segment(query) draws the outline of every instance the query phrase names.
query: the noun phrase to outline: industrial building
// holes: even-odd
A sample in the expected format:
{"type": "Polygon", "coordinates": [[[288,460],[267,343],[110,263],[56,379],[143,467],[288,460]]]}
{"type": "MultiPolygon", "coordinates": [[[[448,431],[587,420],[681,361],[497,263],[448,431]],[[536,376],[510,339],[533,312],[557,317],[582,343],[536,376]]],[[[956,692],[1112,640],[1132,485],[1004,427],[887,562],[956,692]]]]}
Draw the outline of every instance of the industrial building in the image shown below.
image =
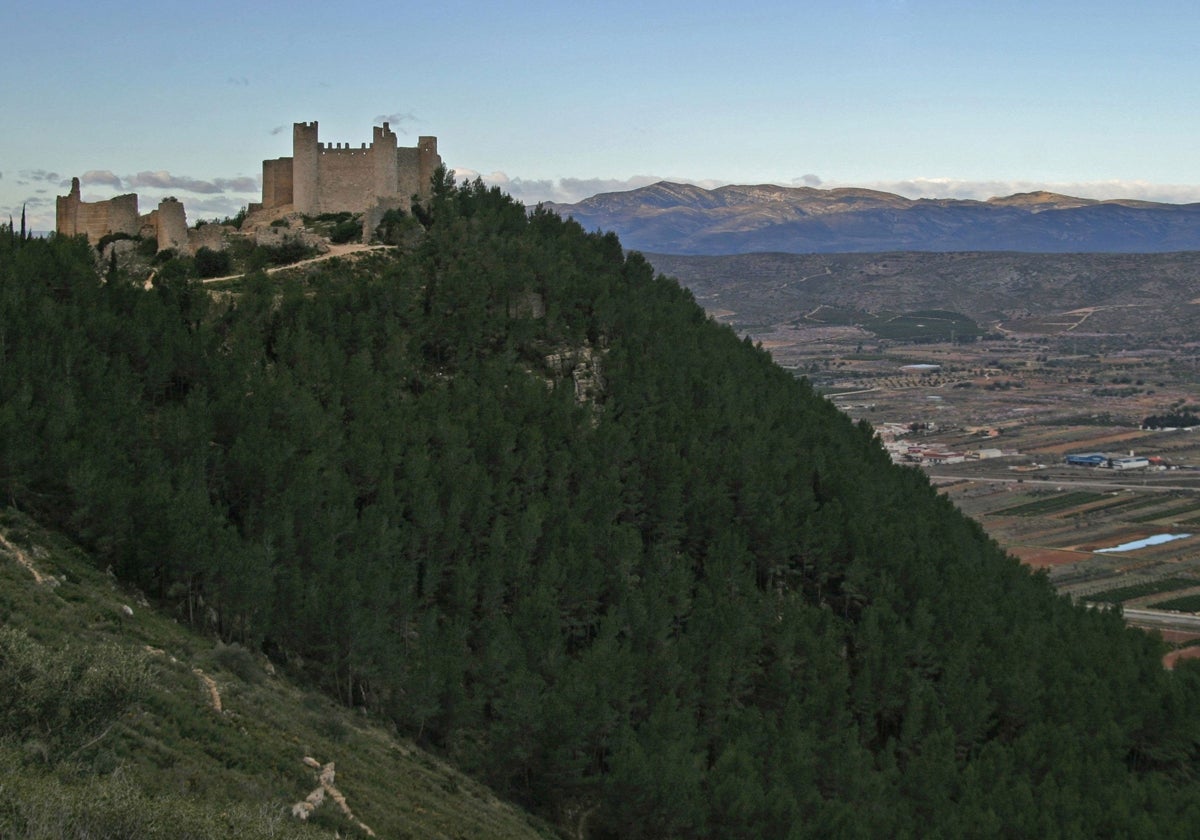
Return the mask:
{"type": "Polygon", "coordinates": [[[1071,466],[1104,467],[1108,466],[1109,457],[1103,453],[1080,453],[1076,454],[1068,454],[1065,459],[1066,464],[1071,466]]]}
{"type": "Polygon", "coordinates": [[[1086,453],[1068,454],[1065,458],[1065,463],[1070,466],[1080,466],[1096,468],[1107,468],[1115,470],[1124,470],[1146,469],[1151,466],[1151,460],[1141,456],[1136,456],[1131,453],[1127,456],[1111,456],[1106,453],[1086,453]]]}

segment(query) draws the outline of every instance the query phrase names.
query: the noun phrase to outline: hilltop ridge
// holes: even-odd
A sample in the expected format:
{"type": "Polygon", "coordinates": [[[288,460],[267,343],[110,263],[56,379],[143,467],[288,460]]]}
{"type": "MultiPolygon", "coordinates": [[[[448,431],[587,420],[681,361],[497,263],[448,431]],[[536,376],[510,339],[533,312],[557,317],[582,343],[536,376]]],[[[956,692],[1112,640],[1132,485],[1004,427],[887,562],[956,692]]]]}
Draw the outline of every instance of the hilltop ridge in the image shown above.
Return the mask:
{"type": "Polygon", "coordinates": [[[731,185],[711,189],[663,181],[634,191],[599,194],[573,204],[548,204],[544,206],[581,223],[585,228],[615,231],[627,247],[648,252],[684,255],[716,255],[761,252],[808,253],[913,251],[1136,252],[1156,252],[1200,249],[1200,204],[1177,205],[1125,199],[1093,200],[1040,191],[982,200],[914,199],[870,189],[731,185]]]}

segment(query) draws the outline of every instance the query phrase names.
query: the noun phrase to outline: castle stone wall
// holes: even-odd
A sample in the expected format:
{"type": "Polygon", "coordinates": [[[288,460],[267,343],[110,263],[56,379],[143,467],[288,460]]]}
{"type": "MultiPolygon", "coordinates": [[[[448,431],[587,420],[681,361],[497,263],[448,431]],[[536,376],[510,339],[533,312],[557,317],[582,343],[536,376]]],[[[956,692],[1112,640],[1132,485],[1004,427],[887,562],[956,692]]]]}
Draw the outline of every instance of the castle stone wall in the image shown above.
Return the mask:
{"type": "Polygon", "coordinates": [[[362,212],[372,203],[377,192],[375,181],[375,163],[371,148],[352,149],[341,147],[329,148],[321,148],[318,159],[319,185],[316,207],[309,211],[314,213],[347,211],[362,212]]]}
{"type": "Polygon", "coordinates": [[[276,207],[293,203],[293,175],[292,158],[280,158],[272,160],[264,160],[262,180],[263,188],[263,206],[270,207],[276,207]]]}
{"type": "Polygon", "coordinates": [[[59,234],[70,236],[86,235],[90,243],[96,244],[103,236],[114,233],[122,233],[132,236],[138,235],[141,228],[136,194],[128,194],[97,202],[83,202],[80,197],[80,184],[78,178],[73,178],[71,192],[66,196],[58,196],[56,204],[57,211],[56,230],[59,234]]]}
{"type": "Polygon", "coordinates": [[[418,140],[418,188],[408,195],[416,194],[426,199],[431,195],[433,174],[442,164],[442,160],[437,150],[437,138],[433,136],[420,136],[418,140]]]}
{"type": "Polygon", "coordinates": [[[137,235],[140,229],[137,196],[133,194],[125,194],[108,200],[96,202],[79,202],[76,217],[76,228],[72,235],[85,234],[93,244],[107,234],[122,233],[132,236],[137,235]]]}
{"type": "Polygon", "coordinates": [[[318,127],[315,121],[311,123],[296,123],[293,127],[293,147],[292,168],[293,204],[298,212],[310,214],[315,213],[319,198],[319,175],[318,162],[319,156],[318,127]]]}
{"type": "Polygon", "coordinates": [[[237,231],[234,227],[211,223],[202,225],[198,228],[187,229],[188,249],[193,254],[201,248],[206,247],[214,251],[222,251],[227,249],[228,245],[227,236],[237,231]]]}
{"type": "Polygon", "coordinates": [[[398,167],[398,174],[396,186],[396,194],[406,200],[406,208],[408,200],[412,195],[421,193],[420,166],[419,152],[417,148],[406,147],[397,149],[398,167]]]}
{"type": "Polygon", "coordinates": [[[156,223],[157,245],[159,251],[173,248],[186,250],[188,246],[188,232],[184,205],[173,196],[162,200],[157,209],[156,223]]]}

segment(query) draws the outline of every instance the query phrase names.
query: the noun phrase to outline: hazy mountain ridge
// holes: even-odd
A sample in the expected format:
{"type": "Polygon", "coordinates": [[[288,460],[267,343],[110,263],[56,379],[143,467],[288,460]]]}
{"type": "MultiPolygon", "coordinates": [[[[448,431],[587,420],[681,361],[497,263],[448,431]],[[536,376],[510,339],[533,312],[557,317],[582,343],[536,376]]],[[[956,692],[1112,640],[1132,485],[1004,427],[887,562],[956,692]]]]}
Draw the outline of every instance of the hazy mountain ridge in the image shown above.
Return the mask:
{"type": "Polygon", "coordinates": [[[692,185],[661,182],[633,191],[599,194],[574,204],[547,204],[548,208],[575,219],[586,228],[615,231],[628,248],[659,253],[709,255],[775,251],[789,253],[916,251],[1159,252],[1200,249],[1200,204],[1177,205],[1124,199],[1094,200],[1038,191],[979,201],[954,199],[911,199],[885,192],[856,188],[827,189],[765,185],[732,185],[709,190],[692,185]]]}

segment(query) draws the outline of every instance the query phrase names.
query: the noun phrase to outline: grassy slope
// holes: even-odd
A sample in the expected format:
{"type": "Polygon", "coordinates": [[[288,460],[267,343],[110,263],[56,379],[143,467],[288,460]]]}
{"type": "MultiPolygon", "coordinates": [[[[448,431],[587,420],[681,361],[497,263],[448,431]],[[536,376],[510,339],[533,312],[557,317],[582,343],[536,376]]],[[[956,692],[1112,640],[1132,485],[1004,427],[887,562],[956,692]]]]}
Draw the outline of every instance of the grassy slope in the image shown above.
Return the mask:
{"type": "Polygon", "coordinates": [[[553,838],[551,830],[377,723],[297,685],[239,647],[222,647],[150,608],[138,594],[124,591],[111,577],[93,567],[85,553],[57,534],[46,532],[21,514],[6,508],[0,518],[0,624],[23,631],[49,651],[116,645],[145,658],[152,677],[140,700],[95,740],[67,754],[54,754],[35,738],[0,730],[0,759],[9,765],[0,800],[0,837],[64,837],[72,811],[86,814],[81,823],[129,826],[119,836],[308,837],[365,836],[329,799],[305,826],[290,815],[290,808],[317,786],[316,772],[303,764],[305,755],[336,764],[336,783],[358,820],[386,838],[553,838]],[[214,711],[209,693],[196,668],[216,681],[223,711],[214,711]],[[18,554],[53,581],[38,583],[18,554]]]}

